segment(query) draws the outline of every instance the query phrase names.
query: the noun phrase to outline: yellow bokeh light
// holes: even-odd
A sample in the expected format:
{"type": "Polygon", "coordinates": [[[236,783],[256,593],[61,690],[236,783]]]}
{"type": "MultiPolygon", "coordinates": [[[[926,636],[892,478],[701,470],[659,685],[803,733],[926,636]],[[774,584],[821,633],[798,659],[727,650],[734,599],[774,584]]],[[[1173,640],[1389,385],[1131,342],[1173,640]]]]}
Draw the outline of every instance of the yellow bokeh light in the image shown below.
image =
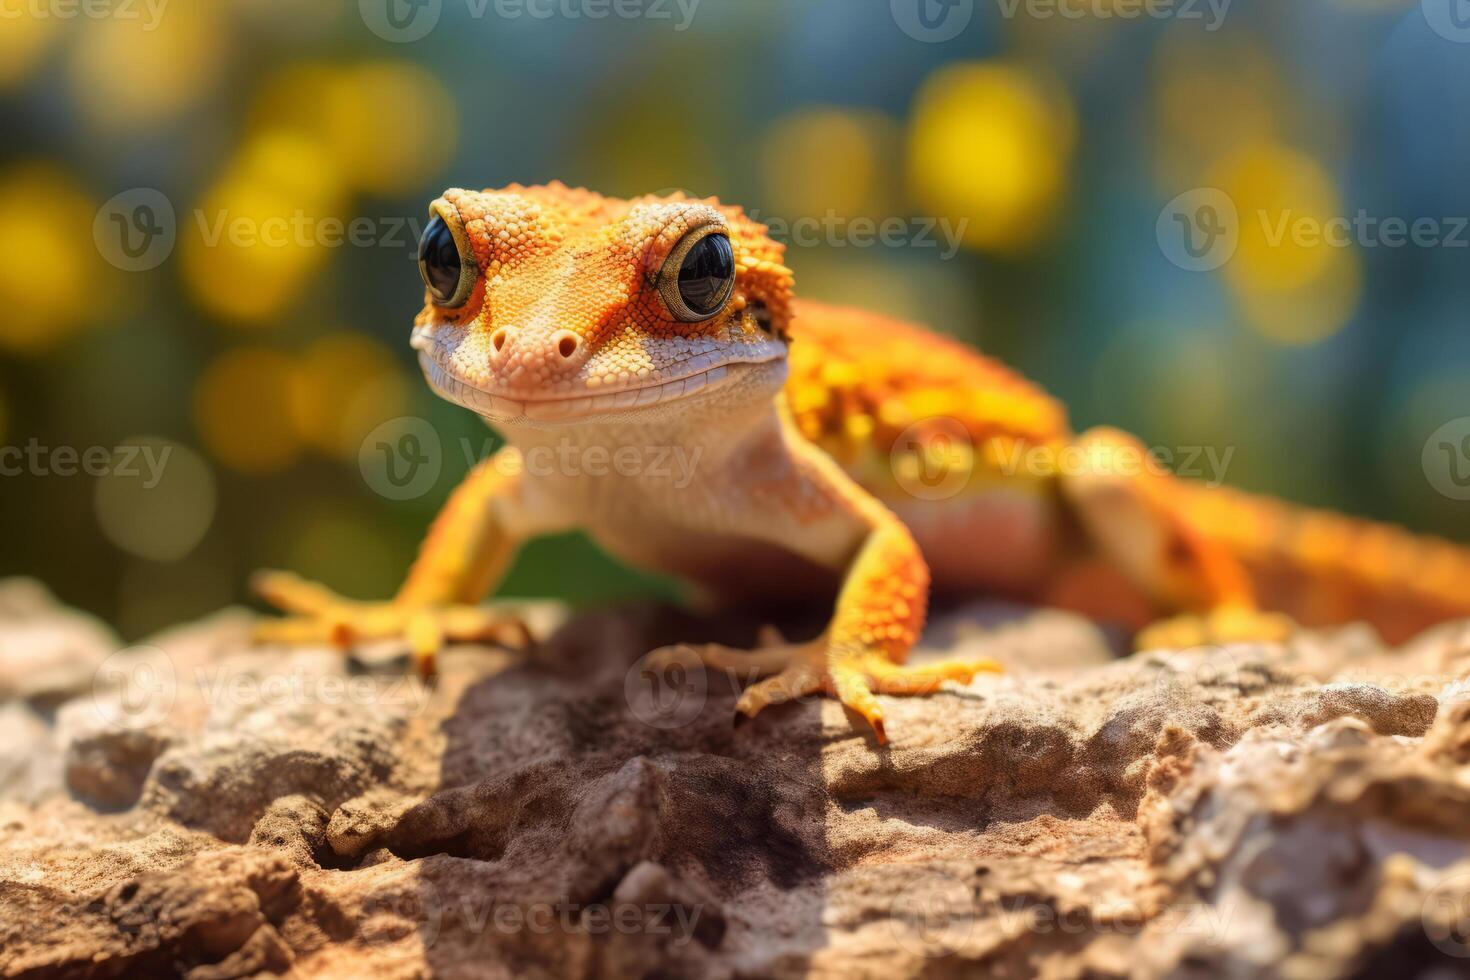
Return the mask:
{"type": "Polygon", "coordinates": [[[1343,328],[1358,308],[1362,293],[1362,273],[1360,261],[1355,252],[1343,250],[1325,268],[1322,275],[1300,288],[1283,290],[1237,290],[1237,298],[1250,326],[1259,334],[1277,343],[1295,346],[1317,343],[1333,335],[1343,328]]]}
{"type": "Polygon", "coordinates": [[[197,302],[206,309],[236,322],[274,324],[273,316],[295,300],[336,249],[344,246],[343,191],[331,159],[318,141],[288,133],[270,132],[254,137],[228,171],[203,197],[191,221],[181,230],[183,275],[197,302]]]}
{"type": "Polygon", "coordinates": [[[239,471],[258,474],[279,471],[295,460],[302,449],[293,421],[291,406],[294,366],[286,355],[266,348],[237,348],[221,355],[208,366],[197,381],[194,396],[194,419],[207,450],[224,464],[239,471]]]}
{"type": "Polygon", "coordinates": [[[1357,307],[1361,292],[1360,262],[1333,179],[1319,163],[1305,154],[1277,144],[1259,143],[1241,148],[1227,157],[1207,176],[1207,183],[1224,191],[1235,204],[1239,225],[1239,243],[1234,257],[1222,270],[1251,326],[1264,336],[1281,343],[1304,344],[1317,342],[1341,329],[1357,307]]]}
{"type": "Polygon", "coordinates": [[[132,7],[135,15],[79,18],[68,67],[73,100],[96,127],[119,131],[155,124],[171,118],[205,98],[218,80],[226,59],[226,30],[219,6],[209,3],[138,4],[132,7]]]}
{"type": "Polygon", "coordinates": [[[915,106],[909,140],[909,173],[913,195],[921,206],[937,217],[965,223],[963,241],[974,247],[1008,252],[1028,247],[1046,234],[1065,191],[1074,137],[1073,113],[1065,92],[1027,69],[998,63],[964,63],[940,69],[925,83],[915,106]]]}
{"type": "Polygon", "coordinates": [[[829,210],[843,216],[870,216],[891,211],[893,169],[899,137],[897,125],[887,117],[875,112],[857,112],[832,108],[803,110],[777,121],[764,136],[760,161],[771,207],[785,218],[826,214],[829,210]]]}
{"type": "Polygon", "coordinates": [[[1250,288],[1279,291],[1298,288],[1324,275],[1334,256],[1333,248],[1325,240],[1314,244],[1311,228],[1322,228],[1342,211],[1332,178],[1313,158],[1279,145],[1254,144],[1228,156],[1206,181],[1208,186],[1221,188],[1234,202],[1240,217],[1240,242],[1230,270],[1250,288]]]}
{"type": "Polygon", "coordinates": [[[407,62],[381,60],[346,66],[312,63],[295,64],[278,73],[262,86],[251,112],[252,131],[289,132],[321,141],[338,173],[351,189],[382,195],[417,191],[447,164],[456,145],[458,122],[454,104],[443,84],[424,68],[407,62]]]}
{"type": "Polygon", "coordinates": [[[22,351],[36,351],[56,344],[90,321],[105,315],[112,278],[93,242],[92,227],[98,206],[68,175],[48,166],[26,165],[0,175],[0,312],[0,347],[22,351]]]}
{"type": "Polygon", "coordinates": [[[101,531],[114,545],[133,555],[155,561],[174,561],[184,557],[198,545],[213,521],[216,503],[216,489],[212,469],[199,455],[186,447],[154,436],[126,439],[122,445],[131,449],[117,455],[107,474],[98,478],[94,493],[94,506],[101,531]]]}
{"type": "Polygon", "coordinates": [[[325,336],[306,349],[292,379],[291,415],[300,439],[325,454],[355,461],[364,437],[382,422],[404,414],[409,394],[400,367],[385,346],[369,338],[346,332],[325,336]]]}
{"type": "Polygon", "coordinates": [[[0,58],[0,88],[12,85],[27,78],[39,64],[53,41],[58,35],[61,22],[55,16],[37,16],[33,3],[28,0],[0,0],[0,58]]]}

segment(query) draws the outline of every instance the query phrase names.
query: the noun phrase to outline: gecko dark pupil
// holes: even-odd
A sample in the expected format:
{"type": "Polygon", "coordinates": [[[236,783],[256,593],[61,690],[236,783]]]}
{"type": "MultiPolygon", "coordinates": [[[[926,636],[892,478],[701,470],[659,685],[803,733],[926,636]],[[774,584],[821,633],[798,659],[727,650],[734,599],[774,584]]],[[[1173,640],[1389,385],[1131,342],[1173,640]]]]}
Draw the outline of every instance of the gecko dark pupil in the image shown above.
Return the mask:
{"type": "Polygon", "coordinates": [[[426,228],[419,244],[418,261],[421,275],[430,293],[437,302],[446,303],[454,297],[459,283],[462,267],[458,247],[450,230],[442,218],[435,217],[426,228]]]}
{"type": "Polygon", "coordinates": [[[702,239],[689,251],[679,270],[679,289],[681,297],[690,310],[699,315],[709,315],[715,313],[726,299],[726,288],[735,275],[733,251],[729,238],[722,234],[711,234],[702,239]]]}

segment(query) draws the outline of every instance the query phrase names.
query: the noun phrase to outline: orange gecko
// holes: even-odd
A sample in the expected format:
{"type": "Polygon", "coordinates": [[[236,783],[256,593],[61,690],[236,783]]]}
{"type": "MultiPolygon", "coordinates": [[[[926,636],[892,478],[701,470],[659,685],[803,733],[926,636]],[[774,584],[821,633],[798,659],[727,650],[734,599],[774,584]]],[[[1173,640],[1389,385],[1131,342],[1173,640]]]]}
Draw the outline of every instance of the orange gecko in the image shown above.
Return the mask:
{"type": "Polygon", "coordinates": [[[438,394],[483,416],[526,459],[540,447],[627,462],[619,466],[478,466],[450,498],[395,599],[357,603],[283,572],[262,572],[257,589],[291,617],[261,624],[262,641],[311,643],[403,637],[427,672],[444,641],[518,638],[524,628],[480,601],[493,590],[520,544],[539,534],[580,527],[610,553],[631,564],[679,576],[717,596],[836,596],[830,624],[817,640],[790,644],[771,634],[759,649],[694,648],[704,665],[764,677],[744,689],[736,710],[749,717],[771,704],[820,691],[838,699],[885,740],[881,696],[920,695],[998,668],[987,660],[904,665],[923,627],[931,582],[948,592],[995,594],[1067,608],[1137,628],[1142,648],[1237,639],[1280,639],[1301,625],[1367,620],[1394,641],[1441,620],[1470,614],[1470,554],[1451,544],[1382,526],[1189,483],[1157,469],[1135,438],[1110,428],[1073,435],[1060,404],[1003,365],[929,331],[866,312],[796,300],[781,245],[738,207],[676,195],[622,200],[556,184],[481,191],[450,189],[434,202],[419,252],[427,299],[411,335],[427,380],[438,394]],[[660,450],[680,449],[689,472],[641,464],[660,450]]]}

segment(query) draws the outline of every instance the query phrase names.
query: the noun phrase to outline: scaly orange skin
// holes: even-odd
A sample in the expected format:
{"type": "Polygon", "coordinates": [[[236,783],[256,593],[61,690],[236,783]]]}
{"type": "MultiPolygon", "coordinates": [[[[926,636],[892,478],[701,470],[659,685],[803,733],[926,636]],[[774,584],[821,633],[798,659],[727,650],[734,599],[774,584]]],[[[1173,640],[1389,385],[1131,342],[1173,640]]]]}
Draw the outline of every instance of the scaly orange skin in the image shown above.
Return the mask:
{"type": "Polygon", "coordinates": [[[432,205],[457,242],[461,289],[443,306],[427,293],[412,338],[435,391],[482,414],[526,458],[555,444],[603,456],[662,445],[702,458],[682,487],[644,472],[512,472],[505,456],[478,466],[443,511],[395,600],[354,604],[281,573],[262,575],[261,592],[298,617],[263,625],[263,638],[293,642],[406,636],[426,670],[446,639],[504,639],[515,625],[472,603],[494,587],[519,542],[549,530],[578,526],[623,560],[689,579],[716,594],[837,592],[834,613],[822,637],[800,645],[772,637],[755,652],[713,647],[659,651],[658,660],[694,655],[708,667],[770,676],[746,688],[736,708],[745,715],[803,694],[825,691],[865,718],[884,741],[881,695],[913,695],[996,668],[989,662],[902,666],[923,628],[931,577],[948,590],[1006,593],[1140,626],[1161,615],[1185,614],[1141,634],[1144,645],[1286,636],[1292,624],[1263,610],[1284,609],[1312,621],[1366,614],[1395,632],[1470,609],[1460,590],[1470,563],[1450,546],[1318,515],[1277,519],[1278,505],[1203,493],[1163,473],[1121,466],[1146,454],[1134,437],[1106,428],[1074,436],[1059,403],[1010,369],[934,332],[869,313],[797,301],[781,245],[737,207],[677,195],[621,200],[555,184],[476,192],[453,188],[432,205]],[[728,236],[736,264],[729,300],[710,318],[691,323],[668,292],[680,247],[710,232],[728,236]],[[1391,584],[1343,543],[1381,540],[1405,563],[1434,556],[1438,571],[1391,584]]]}

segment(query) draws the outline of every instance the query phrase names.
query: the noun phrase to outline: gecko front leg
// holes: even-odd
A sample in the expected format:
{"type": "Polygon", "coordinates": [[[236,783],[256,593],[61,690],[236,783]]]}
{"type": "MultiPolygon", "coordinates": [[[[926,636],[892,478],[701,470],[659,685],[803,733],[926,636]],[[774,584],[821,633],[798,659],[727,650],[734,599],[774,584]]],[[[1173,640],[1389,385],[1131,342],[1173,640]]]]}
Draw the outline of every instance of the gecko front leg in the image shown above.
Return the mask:
{"type": "Polygon", "coordinates": [[[401,638],[408,642],[421,676],[433,674],[437,652],[446,641],[497,642],[519,647],[530,646],[531,636],[521,621],[475,604],[497,586],[523,537],[514,531],[513,504],[519,489],[519,478],[496,465],[496,456],[472,469],[436,518],[404,583],[393,600],[373,602],[348,599],[323,586],[282,571],[259,571],[251,585],[267,602],[291,615],[259,624],[254,631],[256,641],[303,645],[328,643],[345,649],[365,640],[401,638]]]}
{"type": "Polygon", "coordinates": [[[993,660],[966,660],[911,667],[903,664],[924,627],[930,580],[928,567],[910,531],[888,510],[849,479],[821,451],[802,442],[787,447],[804,462],[807,477],[859,520],[862,530],[856,553],[848,565],[830,624],[820,637],[807,643],[789,644],[770,634],[757,650],[741,651],[718,645],[683,645],[654,652],[655,666],[692,653],[709,669],[727,670],[746,677],[765,677],[746,688],[735,705],[738,715],[752,718],[767,706],[818,693],[833,697],[869,722],[880,745],[887,741],[882,708],[876,695],[912,696],[933,693],[945,681],[969,682],[976,674],[1003,670],[993,660]]]}

